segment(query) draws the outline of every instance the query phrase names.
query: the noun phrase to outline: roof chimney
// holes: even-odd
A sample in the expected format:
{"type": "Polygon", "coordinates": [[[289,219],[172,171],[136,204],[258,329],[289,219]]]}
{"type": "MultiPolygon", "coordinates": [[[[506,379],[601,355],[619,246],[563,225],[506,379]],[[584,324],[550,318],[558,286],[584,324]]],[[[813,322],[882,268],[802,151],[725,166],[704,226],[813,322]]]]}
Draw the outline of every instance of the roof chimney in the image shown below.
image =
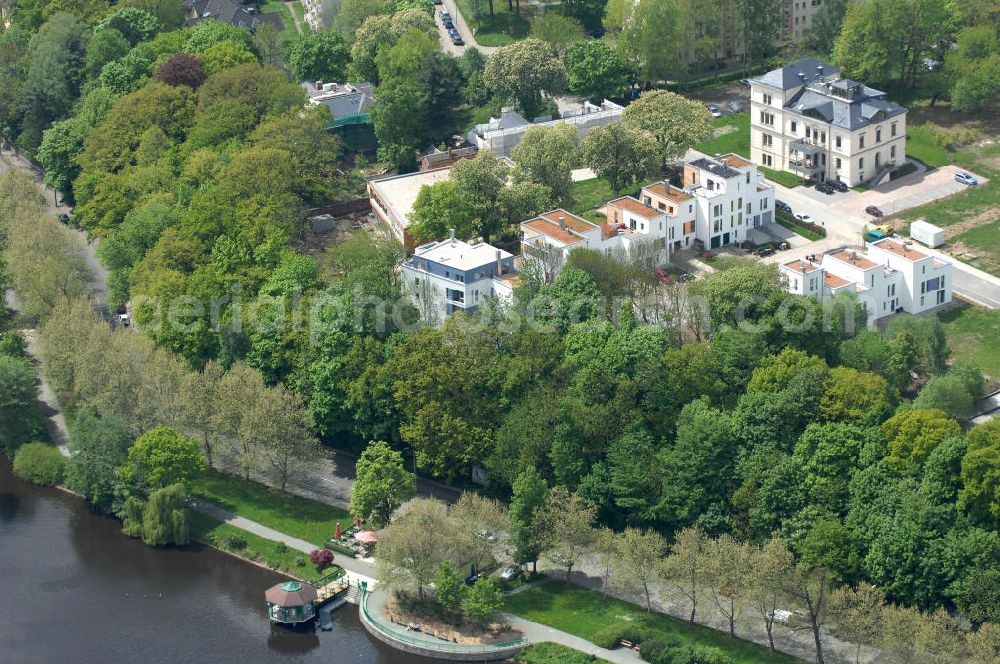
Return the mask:
{"type": "Polygon", "coordinates": [[[501,257],[501,250],[497,248],[495,252],[496,256],[497,275],[499,276],[503,274],[502,268],[501,257]]]}
{"type": "Polygon", "coordinates": [[[559,225],[560,229],[564,230],[566,229],[565,218],[564,216],[559,216],[558,221],[559,219],[559,225]]]}
{"type": "Polygon", "coordinates": [[[455,229],[450,227],[449,232],[449,237],[451,245],[454,246],[455,244],[455,229]]]}
{"type": "Polygon", "coordinates": [[[817,65],[816,69],[817,69],[819,75],[822,76],[824,72],[824,66],[822,65],[817,65]]]}

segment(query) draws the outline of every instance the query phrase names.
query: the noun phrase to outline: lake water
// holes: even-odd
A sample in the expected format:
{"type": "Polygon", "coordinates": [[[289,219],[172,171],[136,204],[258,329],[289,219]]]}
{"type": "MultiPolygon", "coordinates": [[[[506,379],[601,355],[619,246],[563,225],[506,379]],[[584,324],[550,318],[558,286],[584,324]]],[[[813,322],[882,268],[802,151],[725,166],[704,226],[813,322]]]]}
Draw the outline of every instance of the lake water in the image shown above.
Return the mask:
{"type": "Polygon", "coordinates": [[[348,604],[334,612],[333,631],[294,631],[271,625],[264,612],[263,590],[286,578],[203,546],[189,550],[155,549],[121,535],[119,521],[93,513],[83,500],[58,490],[34,486],[14,477],[8,458],[0,454],[0,661],[4,664],[47,664],[58,662],[109,664],[315,662],[330,664],[429,664],[435,661],[403,654],[373,640],[359,622],[356,607],[348,604]]]}

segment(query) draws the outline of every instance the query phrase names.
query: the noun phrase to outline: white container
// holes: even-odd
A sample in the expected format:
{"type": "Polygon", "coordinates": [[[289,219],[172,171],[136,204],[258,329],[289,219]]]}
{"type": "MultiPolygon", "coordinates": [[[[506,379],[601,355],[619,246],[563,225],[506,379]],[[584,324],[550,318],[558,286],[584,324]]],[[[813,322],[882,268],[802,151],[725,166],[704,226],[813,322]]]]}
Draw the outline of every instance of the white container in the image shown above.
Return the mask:
{"type": "Polygon", "coordinates": [[[944,230],[919,218],[910,225],[910,237],[915,240],[929,247],[934,248],[938,247],[944,244],[944,230]]]}

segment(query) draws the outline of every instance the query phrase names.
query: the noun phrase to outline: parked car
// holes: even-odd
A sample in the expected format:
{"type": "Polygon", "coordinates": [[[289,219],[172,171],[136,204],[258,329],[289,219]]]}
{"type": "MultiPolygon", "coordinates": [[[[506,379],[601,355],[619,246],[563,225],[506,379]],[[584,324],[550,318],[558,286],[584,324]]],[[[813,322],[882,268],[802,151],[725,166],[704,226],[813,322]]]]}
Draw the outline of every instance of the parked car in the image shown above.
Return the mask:
{"type": "Polygon", "coordinates": [[[460,35],[456,32],[451,34],[451,39],[454,45],[459,46],[464,46],[464,41],[460,35]]]}
{"type": "Polygon", "coordinates": [[[441,5],[443,4],[443,0],[432,0],[433,4],[437,5],[441,5]]]}
{"type": "Polygon", "coordinates": [[[829,195],[833,194],[835,190],[833,186],[829,182],[822,181],[815,184],[815,190],[823,193],[829,195]]]}
{"type": "Polygon", "coordinates": [[[770,256],[775,253],[773,247],[765,245],[756,249],[753,253],[757,256],[762,257],[770,256]]]}
{"type": "Polygon", "coordinates": [[[521,567],[514,565],[508,565],[501,569],[499,573],[500,578],[506,581],[511,581],[517,578],[521,575],[522,571],[521,567]]]}
{"type": "Polygon", "coordinates": [[[793,216],[799,220],[806,223],[815,223],[815,220],[809,214],[801,213],[797,213],[793,216]]]}
{"type": "Polygon", "coordinates": [[[477,582],[479,578],[479,574],[473,574],[465,579],[465,584],[469,586],[473,585],[477,582]]]}
{"type": "Polygon", "coordinates": [[[59,222],[67,226],[70,222],[70,215],[69,215],[65,213],[59,213],[58,218],[59,222]]]}
{"type": "Polygon", "coordinates": [[[442,21],[451,19],[450,14],[447,10],[440,10],[439,15],[442,20],[442,21]]]}
{"type": "Polygon", "coordinates": [[[975,177],[968,173],[964,172],[957,172],[954,177],[955,181],[970,186],[977,185],[978,181],[975,177]]]}
{"type": "Polygon", "coordinates": [[[714,118],[718,118],[722,116],[721,112],[717,106],[709,104],[707,107],[708,110],[714,118]]]}
{"type": "Polygon", "coordinates": [[[444,19],[443,22],[444,27],[450,31],[451,30],[455,27],[452,20],[450,19],[444,19]]]}
{"type": "Polygon", "coordinates": [[[830,180],[826,181],[837,191],[842,192],[847,192],[849,188],[844,182],[837,180],[830,180]]]}
{"type": "Polygon", "coordinates": [[[876,217],[883,217],[883,212],[879,208],[873,205],[865,207],[865,212],[870,215],[876,217]]]}
{"type": "Polygon", "coordinates": [[[746,87],[750,87],[750,80],[746,78],[740,80],[740,85],[746,87]]]}
{"type": "Polygon", "coordinates": [[[674,282],[674,278],[664,269],[658,269],[654,271],[654,276],[657,281],[663,284],[669,284],[674,282]]]}
{"type": "Polygon", "coordinates": [[[786,203],[780,200],[776,199],[775,204],[776,209],[784,211],[790,213],[792,212],[792,208],[786,203]]]}

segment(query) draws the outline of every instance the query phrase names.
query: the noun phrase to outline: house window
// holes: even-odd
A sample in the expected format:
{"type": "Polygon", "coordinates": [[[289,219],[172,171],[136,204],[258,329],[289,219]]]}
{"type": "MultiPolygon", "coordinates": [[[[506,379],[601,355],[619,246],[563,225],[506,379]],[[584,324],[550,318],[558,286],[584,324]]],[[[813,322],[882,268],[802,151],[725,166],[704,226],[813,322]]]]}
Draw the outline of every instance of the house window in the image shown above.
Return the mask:
{"type": "Polygon", "coordinates": [[[835,144],[836,148],[841,148],[842,144],[842,137],[838,134],[835,138],[835,144]]]}
{"type": "Polygon", "coordinates": [[[894,122],[890,124],[891,132],[891,136],[894,136],[893,137],[897,135],[897,124],[898,123],[894,122]]]}
{"type": "Polygon", "coordinates": [[[863,158],[859,158],[858,163],[858,168],[859,170],[863,169],[864,165],[864,160],[863,158]]]}
{"type": "Polygon", "coordinates": [[[876,143],[880,143],[881,141],[881,129],[879,128],[880,129],[876,129],[875,137],[876,143]]]}
{"type": "Polygon", "coordinates": [[[760,115],[761,123],[765,125],[772,126],[774,125],[774,114],[761,111],[760,115]]]}
{"type": "Polygon", "coordinates": [[[790,131],[794,134],[797,130],[797,122],[795,121],[791,121],[790,126],[790,131]]]}
{"type": "Polygon", "coordinates": [[[842,166],[842,161],[839,157],[835,159],[835,164],[837,169],[840,169],[842,166]]]}
{"type": "Polygon", "coordinates": [[[665,205],[663,202],[659,202],[658,204],[658,208],[662,211],[663,210],[665,210],[665,205]]]}
{"type": "Polygon", "coordinates": [[[717,204],[713,206],[713,216],[721,216],[722,212],[722,208],[721,204],[717,204]]]}
{"type": "Polygon", "coordinates": [[[806,127],[805,130],[805,136],[808,140],[811,136],[811,129],[808,127],[806,127]]]}
{"type": "Polygon", "coordinates": [[[865,135],[860,133],[859,138],[859,149],[864,149],[865,145],[865,135]]]}
{"type": "Polygon", "coordinates": [[[763,93],[765,94],[762,94],[763,103],[767,105],[771,105],[772,103],[772,96],[769,94],[763,93]]]}
{"type": "Polygon", "coordinates": [[[821,138],[820,140],[821,144],[825,144],[826,142],[826,135],[825,131],[822,131],[821,134],[821,138]]]}
{"type": "Polygon", "coordinates": [[[895,159],[896,155],[896,147],[894,144],[890,149],[890,157],[891,159],[895,159]]]}
{"type": "MultiPolygon", "coordinates": [[[[772,147],[773,143],[773,138],[771,135],[762,133],[762,145],[765,147],[772,147]]],[[[748,179],[749,179],[749,174],[747,175],[748,179]]]]}

